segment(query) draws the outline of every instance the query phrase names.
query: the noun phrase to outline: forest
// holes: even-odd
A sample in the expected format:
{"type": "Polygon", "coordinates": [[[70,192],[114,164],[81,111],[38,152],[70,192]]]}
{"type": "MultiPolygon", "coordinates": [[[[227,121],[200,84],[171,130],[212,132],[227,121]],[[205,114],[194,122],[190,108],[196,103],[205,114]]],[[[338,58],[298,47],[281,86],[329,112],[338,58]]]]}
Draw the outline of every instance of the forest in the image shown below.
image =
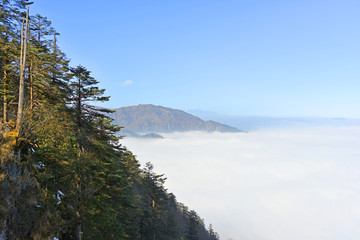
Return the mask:
{"type": "Polygon", "coordinates": [[[45,16],[30,14],[32,1],[24,0],[0,0],[0,95],[2,103],[0,107],[0,236],[0,240],[31,239],[89,239],[170,240],[174,239],[203,240],[215,240],[220,238],[211,225],[207,226],[197,213],[178,201],[164,186],[166,179],[163,174],[157,174],[150,162],[142,169],[133,153],[120,143],[119,132],[122,127],[111,124],[113,120],[108,116],[112,111],[95,105],[100,102],[109,101],[109,96],[104,95],[105,91],[97,86],[98,82],[87,68],[81,65],[72,67],[66,55],[56,43],[59,35],[45,16]]]}

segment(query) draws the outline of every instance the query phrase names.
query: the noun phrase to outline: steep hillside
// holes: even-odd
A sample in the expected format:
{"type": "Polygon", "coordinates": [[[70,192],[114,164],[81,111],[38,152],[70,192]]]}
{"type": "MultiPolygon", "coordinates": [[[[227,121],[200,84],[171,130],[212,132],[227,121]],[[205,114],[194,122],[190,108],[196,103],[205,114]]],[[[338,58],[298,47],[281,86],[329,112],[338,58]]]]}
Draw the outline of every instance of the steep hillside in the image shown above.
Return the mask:
{"type": "Polygon", "coordinates": [[[118,108],[112,116],[115,120],[115,124],[125,127],[125,130],[140,133],[145,133],[154,132],[156,133],[182,131],[203,131],[212,132],[216,131],[221,132],[239,132],[239,130],[233,127],[225,125],[212,121],[204,121],[197,117],[180,110],[173,109],[160,106],[156,106],[149,104],[141,105],[118,108]]]}

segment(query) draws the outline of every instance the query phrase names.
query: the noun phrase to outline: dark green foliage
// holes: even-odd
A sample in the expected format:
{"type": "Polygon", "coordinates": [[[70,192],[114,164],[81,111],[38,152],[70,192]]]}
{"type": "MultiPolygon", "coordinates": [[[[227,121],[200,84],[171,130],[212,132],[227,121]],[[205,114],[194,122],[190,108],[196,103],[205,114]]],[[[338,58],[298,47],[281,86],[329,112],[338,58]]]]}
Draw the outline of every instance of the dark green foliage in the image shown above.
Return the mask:
{"type": "Polygon", "coordinates": [[[195,211],[194,212],[193,210],[188,213],[188,226],[186,238],[188,240],[198,240],[198,229],[197,231],[198,225],[198,220],[197,222],[198,217],[195,211]]]}
{"type": "Polygon", "coordinates": [[[141,183],[141,190],[143,191],[142,198],[142,216],[140,220],[140,239],[172,239],[177,236],[174,236],[170,233],[171,228],[168,228],[169,216],[169,210],[168,203],[169,199],[164,184],[166,178],[153,172],[153,166],[151,163],[147,163],[145,168],[143,171],[143,175],[141,183]]]}

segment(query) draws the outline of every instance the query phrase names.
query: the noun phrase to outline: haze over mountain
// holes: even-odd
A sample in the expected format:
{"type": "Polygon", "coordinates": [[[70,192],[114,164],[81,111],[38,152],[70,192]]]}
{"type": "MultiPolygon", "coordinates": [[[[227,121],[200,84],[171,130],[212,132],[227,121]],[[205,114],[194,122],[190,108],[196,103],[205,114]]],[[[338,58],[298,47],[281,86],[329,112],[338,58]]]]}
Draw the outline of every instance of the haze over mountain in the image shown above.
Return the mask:
{"type": "Polygon", "coordinates": [[[225,115],[210,111],[206,111],[199,109],[193,109],[186,112],[197,116],[205,120],[209,120],[209,119],[233,126],[240,129],[244,131],[253,131],[263,129],[271,129],[296,128],[312,127],[321,126],[347,127],[352,126],[360,126],[360,119],[352,118],[310,117],[287,117],[265,116],[225,115]]]}
{"type": "Polygon", "coordinates": [[[138,134],[149,133],[161,133],[178,132],[193,131],[216,132],[240,132],[239,129],[213,121],[205,121],[195,116],[180,110],[147,104],[141,104],[141,105],[118,108],[112,116],[115,120],[114,123],[125,128],[125,132],[134,132],[138,134]]]}

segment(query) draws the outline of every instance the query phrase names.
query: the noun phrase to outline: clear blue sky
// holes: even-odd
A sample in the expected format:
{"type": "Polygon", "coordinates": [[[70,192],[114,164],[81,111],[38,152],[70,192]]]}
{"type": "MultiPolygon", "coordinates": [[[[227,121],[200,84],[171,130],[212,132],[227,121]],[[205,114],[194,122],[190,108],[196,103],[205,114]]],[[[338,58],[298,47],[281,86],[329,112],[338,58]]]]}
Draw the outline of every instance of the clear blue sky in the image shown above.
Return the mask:
{"type": "Polygon", "coordinates": [[[199,109],[234,115],[287,116],[360,117],[360,1],[356,0],[215,0],[180,0],[176,1],[162,0],[106,0],[100,1],[86,0],[63,0],[59,1],[36,0],[29,11],[49,17],[60,34],[59,45],[71,60],[72,67],[80,64],[88,68],[112,97],[106,107],[117,107],[150,103],[184,110],[199,109]]]}

